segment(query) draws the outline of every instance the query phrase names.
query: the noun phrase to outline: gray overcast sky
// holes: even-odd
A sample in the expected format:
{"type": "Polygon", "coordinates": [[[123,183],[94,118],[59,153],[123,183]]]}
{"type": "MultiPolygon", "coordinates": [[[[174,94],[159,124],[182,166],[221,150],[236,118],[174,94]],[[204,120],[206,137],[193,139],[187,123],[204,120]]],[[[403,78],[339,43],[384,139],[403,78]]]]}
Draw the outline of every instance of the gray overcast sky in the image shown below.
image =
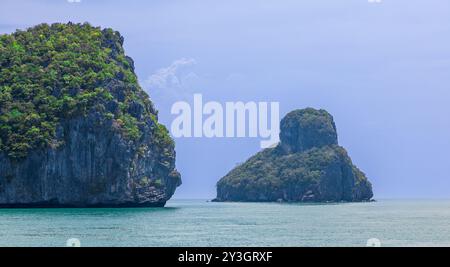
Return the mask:
{"type": "MultiPolygon", "coordinates": [[[[206,101],[279,101],[282,115],[294,109],[307,107],[324,108],[334,115],[338,129],[340,144],[346,147],[355,164],[365,172],[373,184],[376,198],[450,198],[450,0],[383,0],[378,5],[367,0],[278,0],[214,1],[167,0],[155,1],[83,0],[79,3],[70,3],[66,0],[0,0],[0,33],[7,33],[45,22],[89,22],[93,25],[114,28],[124,34],[126,53],[135,59],[137,74],[159,109],[161,120],[168,126],[171,122],[170,108],[173,102],[184,99],[190,100],[194,92],[202,93],[206,101]]],[[[215,196],[215,183],[232,168],[259,150],[259,139],[202,139],[177,139],[177,165],[183,176],[183,186],[179,188],[175,198],[211,198],[215,196]]]]}

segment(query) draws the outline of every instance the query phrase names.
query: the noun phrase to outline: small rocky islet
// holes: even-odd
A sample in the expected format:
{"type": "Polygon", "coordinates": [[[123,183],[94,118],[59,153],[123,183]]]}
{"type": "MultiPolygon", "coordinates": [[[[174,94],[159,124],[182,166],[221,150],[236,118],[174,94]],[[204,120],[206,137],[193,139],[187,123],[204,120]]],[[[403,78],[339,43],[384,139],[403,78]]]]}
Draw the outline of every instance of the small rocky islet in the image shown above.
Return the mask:
{"type": "Polygon", "coordinates": [[[232,170],[217,183],[217,198],[212,201],[219,202],[341,202],[358,202],[369,201],[373,198],[372,186],[363,172],[355,166],[344,148],[338,145],[337,131],[333,118],[327,111],[309,108],[290,112],[281,121],[280,142],[276,147],[265,149],[232,170]]]}

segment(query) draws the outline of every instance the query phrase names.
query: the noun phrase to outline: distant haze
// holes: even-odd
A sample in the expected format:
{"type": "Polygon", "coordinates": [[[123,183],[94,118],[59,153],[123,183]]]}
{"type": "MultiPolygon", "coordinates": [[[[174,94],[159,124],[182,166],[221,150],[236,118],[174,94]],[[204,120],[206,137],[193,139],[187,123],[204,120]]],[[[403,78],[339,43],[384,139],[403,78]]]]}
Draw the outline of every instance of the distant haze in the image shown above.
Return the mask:
{"type": "MultiPolygon", "coordinates": [[[[169,127],[174,117],[170,113],[171,104],[180,100],[192,102],[193,93],[201,93],[206,101],[253,101],[280,102],[281,116],[294,109],[307,107],[324,108],[334,116],[338,130],[340,144],[346,148],[356,165],[362,169],[373,183],[375,198],[450,198],[450,0],[384,0],[379,3],[370,3],[366,0],[288,0],[204,1],[166,0],[143,1],[87,0],[78,1],[56,0],[27,1],[23,0],[2,0],[0,11],[0,33],[8,33],[44,22],[88,22],[95,26],[110,27],[121,32],[125,39],[126,53],[135,60],[136,70],[142,85],[149,93],[160,112],[160,119],[169,127]]],[[[213,198],[215,194],[215,183],[237,164],[260,150],[259,138],[221,139],[196,138],[184,139],[176,139],[177,151],[177,166],[182,175],[183,184],[176,193],[175,198],[213,198]]]]}

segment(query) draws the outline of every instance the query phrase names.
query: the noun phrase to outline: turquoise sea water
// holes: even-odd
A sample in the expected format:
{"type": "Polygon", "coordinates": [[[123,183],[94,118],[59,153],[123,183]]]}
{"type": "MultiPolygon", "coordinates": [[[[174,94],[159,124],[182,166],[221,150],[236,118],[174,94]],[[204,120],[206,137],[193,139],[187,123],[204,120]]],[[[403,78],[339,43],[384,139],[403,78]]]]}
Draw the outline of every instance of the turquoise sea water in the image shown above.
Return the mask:
{"type": "Polygon", "coordinates": [[[353,203],[320,205],[257,203],[210,203],[203,200],[174,200],[169,202],[166,208],[124,209],[50,209],[0,210],[0,246],[66,246],[66,240],[70,238],[78,238],[83,246],[365,246],[369,238],[378,238],[383,246],[450,246],[450,201],[403,201],[383,200],[373,203],[353,203]]]}

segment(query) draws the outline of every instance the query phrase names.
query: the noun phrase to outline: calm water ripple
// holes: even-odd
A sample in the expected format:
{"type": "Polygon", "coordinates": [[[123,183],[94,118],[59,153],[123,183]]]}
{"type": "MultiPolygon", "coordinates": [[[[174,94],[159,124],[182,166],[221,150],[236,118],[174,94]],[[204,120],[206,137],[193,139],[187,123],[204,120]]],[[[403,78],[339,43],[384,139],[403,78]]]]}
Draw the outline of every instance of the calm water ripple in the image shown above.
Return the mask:
{"type": "Polygon", "coordinates": [[[166,208],[148,209],[20,209],[0,209],[0,246],[65,246],[68,238],[78,238],[83,246],[365,246],[368,239],[373,238],[379,239],[383,246],[450,246],[450,201],[414,201],[384,200],[373,203],[355,203],[320,205],[281,204],[269,203],[210,203],[203,200],[175,200],[169,202],[166,208]]]}

